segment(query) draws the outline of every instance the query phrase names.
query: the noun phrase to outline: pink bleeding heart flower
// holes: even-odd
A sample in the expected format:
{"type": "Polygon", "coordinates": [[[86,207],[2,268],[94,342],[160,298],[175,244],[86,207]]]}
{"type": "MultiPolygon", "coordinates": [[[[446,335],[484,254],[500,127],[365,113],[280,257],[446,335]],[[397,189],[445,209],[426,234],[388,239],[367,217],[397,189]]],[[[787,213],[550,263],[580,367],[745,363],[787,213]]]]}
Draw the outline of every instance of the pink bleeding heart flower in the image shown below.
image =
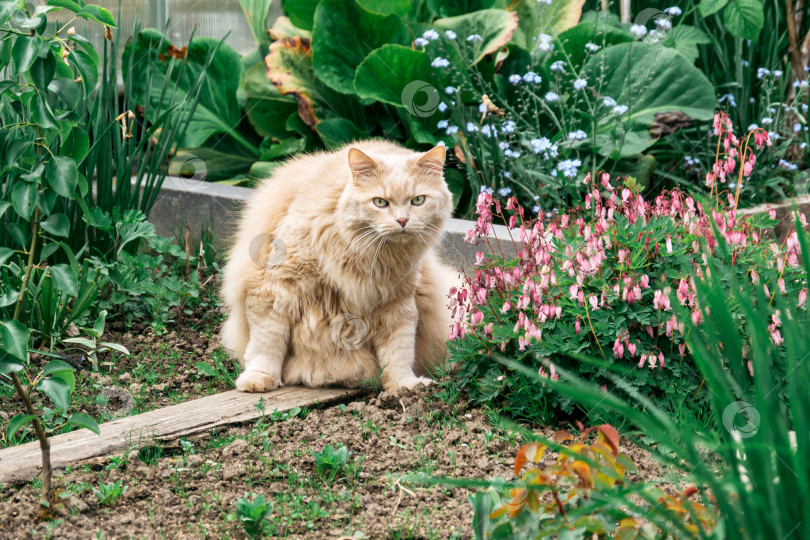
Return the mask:
{"type": "Polygon", "coordinates": [[[614,343],[613,349],[614,357],[615,358],[619,358],[623,357],[624,351],[624,347],[620,339],[621,338],[617,338],[614,343]]]}

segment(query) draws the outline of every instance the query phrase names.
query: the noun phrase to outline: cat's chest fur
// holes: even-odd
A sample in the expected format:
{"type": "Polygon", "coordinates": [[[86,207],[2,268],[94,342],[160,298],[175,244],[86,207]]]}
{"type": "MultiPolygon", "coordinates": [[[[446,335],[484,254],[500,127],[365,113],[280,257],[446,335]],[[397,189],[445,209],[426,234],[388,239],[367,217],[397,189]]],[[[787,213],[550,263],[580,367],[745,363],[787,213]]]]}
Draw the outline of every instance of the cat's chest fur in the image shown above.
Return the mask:
{"type": "Polygon", "coordinates": [[[396,269],[384,268],[372,274],[362,268],[353,267],[351,261],[322,259],[312,252],[304,254],[291,250],[283,266],[265,273],[265,279],[270,286],[277,282],[275,308],[287,314],[291,326],[289,351],[284,364],[284,381],[290,384],[300,383],[315,386],[330,384],[343,384],[352,386],[376,376],[379,369],[375,345],[377,338],[390,332],[390,321],[406,319],[416,321],[417,317],[414,306],[415,284],[418,274],[408,266],[396,273],[396,269]]]}
{"type": "MultiPolygon", "coordinates": [[[[381,266],[373,270],[359,266],[352,260],[320,259],[316,253],[311,253],[297,261],[293,255],[283,269],[266,272],[266,279],[270,281],[281,280],[290,304],[289,314],[293,319],[318,316],[328,319],[344,314],[373,319],[380,310],[395,309],[395,304],[408,302],[413,299],[419,274],[411,264],[401,267],[381,266]]],[[[383,260],[382,264],[390,264],[388,260],[383,260]]]]}

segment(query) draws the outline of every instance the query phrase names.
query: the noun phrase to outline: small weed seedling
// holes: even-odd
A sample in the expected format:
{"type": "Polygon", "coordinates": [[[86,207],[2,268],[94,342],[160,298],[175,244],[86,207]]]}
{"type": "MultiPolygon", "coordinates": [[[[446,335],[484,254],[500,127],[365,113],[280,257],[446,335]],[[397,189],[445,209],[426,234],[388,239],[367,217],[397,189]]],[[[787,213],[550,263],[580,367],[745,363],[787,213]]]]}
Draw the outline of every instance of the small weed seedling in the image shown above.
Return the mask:
{"type": "Polygon", "coordinates": [[[121,480],[112,483],[100,484],[98,488],[93,488],[93,492],[97,498],[100,506],[110,506],[116,502],[123,494],[127,490],[126,486],[123,486],[121,480]]]}
{"type": "Polygon", "coordinates": [[[108,456],[109,463],[105,466],[105,470],[109,471],[122,468],[125,464],[126,465],[128,460],[126,455],[119,456],[108,456]]]}
{"type": "Polygon", "coordinates": [[[226,360],[220,355],[216,354],[212,356],[213,365],[206,362],[199,362],[195,365],[202,374],[227,384],[231,386],[235,385],[235,381],[241,371],[236,362],[231,362],[230,370],[225,363],[226,360]]]}
{"type": "Polygon", "coordinates": [[[349,451],[347,447],[343,445],[336,449],[327,444],[321,452],[311,451],[314,459],[314,466],[315,472],[325,480],[330,483],[339,475],[347,473],[349,458],[349,451]]]}
{"type": "Polygon", "coordinates": [[[236,514],[249,538],[261,538],[264,533],[266,525],[266,520],[270,515],[272,511],[272,505],[266,500],[264,495],[260,494],[251,501],[247,497],[253,497],[253,493],[247,493],[245,497],[238,499],[236,503],[236,514]]]}
{"type": "Polygon", "coordinates": [[[305,417],[308,411],[299,407],[293,407],[292,409],[285,411],[281,411],[275,410],[271,413],[270,418],[274,423],[278,422],[282,422],[288,420],[297,416],[305,417]]]}
{"type": "Polygon", "coordinates": [[[390,446],[392,446],[407,450],[408,449],[405,445],[398,441],[397,440],[395,436],[391,435],[389,440],[390,446]]]}

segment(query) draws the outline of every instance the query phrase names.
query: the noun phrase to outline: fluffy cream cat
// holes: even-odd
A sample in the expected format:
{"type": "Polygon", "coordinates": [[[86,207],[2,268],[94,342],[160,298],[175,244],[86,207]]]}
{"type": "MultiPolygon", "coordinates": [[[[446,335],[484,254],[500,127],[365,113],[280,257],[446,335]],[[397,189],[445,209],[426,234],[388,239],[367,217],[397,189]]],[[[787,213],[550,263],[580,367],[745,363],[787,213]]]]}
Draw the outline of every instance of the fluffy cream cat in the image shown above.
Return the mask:
{"type": "Polygon", "coordinates": [[[451,216],[452,198],[443,177],[445,150],[440,145],[425,153],[417,153],[384,141],[357,142],[331,154],[326,152],[302,156],[283,165],[257,189],[247,205],[225,271],[222,292],[229,314],[222,331],[222,342],[240,362],[244,370],[235,383],[239,391],[265,392],[286,384],[355,386],[362,381],[373,379],[382,370],[382,384],[389,391],[431,381],[426,376],[444,357],[450,324],[446,295],[454,280],[454,273],[439,263],[433,248],[439,243],[443,223],[451,216]]]}

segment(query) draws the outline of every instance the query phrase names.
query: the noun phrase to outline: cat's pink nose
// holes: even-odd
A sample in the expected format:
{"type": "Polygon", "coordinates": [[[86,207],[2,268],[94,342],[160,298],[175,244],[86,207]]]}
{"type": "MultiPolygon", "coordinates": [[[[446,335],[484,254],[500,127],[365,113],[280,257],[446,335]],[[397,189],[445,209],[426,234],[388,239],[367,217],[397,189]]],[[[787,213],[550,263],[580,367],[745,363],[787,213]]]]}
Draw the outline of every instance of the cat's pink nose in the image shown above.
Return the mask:
{"type": "Polygon", "coordinates": [[[405,228],[406,225],[409,219],[410,218],[404,217],[403,218],[399,218],[395,220],[400,224],[402,228],[405,228]]]}

